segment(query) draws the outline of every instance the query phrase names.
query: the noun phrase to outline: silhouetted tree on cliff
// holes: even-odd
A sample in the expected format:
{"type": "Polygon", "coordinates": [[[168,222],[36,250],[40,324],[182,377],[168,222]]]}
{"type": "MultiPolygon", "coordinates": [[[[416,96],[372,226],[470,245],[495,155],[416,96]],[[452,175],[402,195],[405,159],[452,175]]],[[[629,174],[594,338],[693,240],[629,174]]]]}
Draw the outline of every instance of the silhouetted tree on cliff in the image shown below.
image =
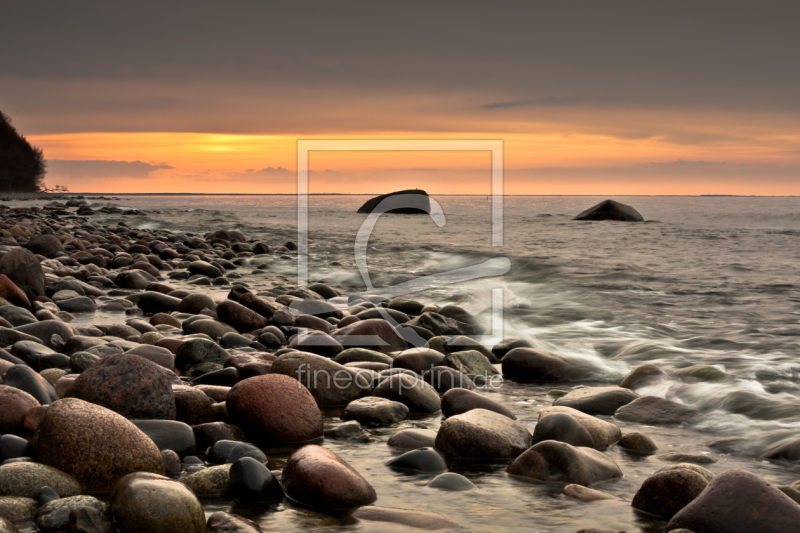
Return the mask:
{"type": "Polygon", "coordinates": [[[0,111],[0,191],[7,192],[36,192],[42,189],[46,167],[42,150],[31,145],[11,124],[11,119],[0,111]]]}

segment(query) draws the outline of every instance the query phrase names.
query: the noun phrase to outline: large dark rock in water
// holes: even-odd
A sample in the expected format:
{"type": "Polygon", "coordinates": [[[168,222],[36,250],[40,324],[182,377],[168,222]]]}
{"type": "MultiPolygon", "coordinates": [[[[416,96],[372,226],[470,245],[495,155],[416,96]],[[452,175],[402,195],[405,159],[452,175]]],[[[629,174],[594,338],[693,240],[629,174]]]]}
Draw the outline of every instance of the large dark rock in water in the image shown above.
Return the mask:
{"type": "Polygon", "coordinates": [[[779,533],[797,530],[800,519],[800,506],[774,486],[758,476],[744,470],[731,470],[717,475],[700,495],[675,515],[667,526],[666,531],[685,528],[697,533],[779,533]]]}
{"type": "Polygon", "coordinates": [[[370,504],[376,500],[377,496],[372,486],[354,469],[336,454],[322,447],[314,445],[307,445],[294,452],[287,462],[282,474],[282,479],[286,495],[296,501],[315,509],[332,510],[341,510],[370,504]]]}
{"type": "Polygon", "coordinates": [[[359,208],[358,213],[371,213],[384,199],[391,198],[381,209],[381,212],[388,212],[402,214],[426,214],[430,212],[430,203],[428,195],[424,190],[416,189],[411,190],[406,190],[390,193],[378,196],[367,201],[359,208]]]}
{"type": "Polygon", "coordinates": [[[669,519],[697,497],[714,477],[713,473],[695,465],[680,464],[672,467],[662,468],[646,479],[635,495],[632,501],[632,507],[653,515],[669,519]]]}
{"type": "Polygon", "coordinates": [[[601,452],[589,447],[575,447],[563,442],[548,440],[536,444],[521,455],[506,469],[509,474],[537,479],[546,482],[557,482],[587,486],[591,484],[623,476],[621,470],[611,459],[601,452]]]}
{"type": "Polygon", "coordinates": [[[599,221],[604,220],[641,222],[644,220],[640,213],[630,206],[611,200],[606,200],[582,212],[574,218],[577,220],[599,221]]]}

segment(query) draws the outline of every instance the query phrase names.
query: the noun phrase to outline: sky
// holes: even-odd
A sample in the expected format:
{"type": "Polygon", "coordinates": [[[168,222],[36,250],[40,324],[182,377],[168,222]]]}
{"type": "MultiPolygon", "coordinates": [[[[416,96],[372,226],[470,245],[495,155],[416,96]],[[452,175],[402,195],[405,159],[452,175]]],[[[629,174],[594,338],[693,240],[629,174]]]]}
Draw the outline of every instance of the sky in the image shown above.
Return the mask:
{"type": "MultiPolygon", "coordinates": [[[[800,4],[796,2],[682,1],[458,1],[156,2],[32,2],[4,2],[0,38],[0,108],[48,160],[47,185],[67,185],[72,192],[112,192],[295,193],[298,139],[472,139],[503,140],[505,194],[715,194],[800,195],[800,4]]],[[[489,194],[492,162],[488,152],[312,152],[309,161],[310,192],[377,193],[417,186],[431,193],[489,194]]]]}

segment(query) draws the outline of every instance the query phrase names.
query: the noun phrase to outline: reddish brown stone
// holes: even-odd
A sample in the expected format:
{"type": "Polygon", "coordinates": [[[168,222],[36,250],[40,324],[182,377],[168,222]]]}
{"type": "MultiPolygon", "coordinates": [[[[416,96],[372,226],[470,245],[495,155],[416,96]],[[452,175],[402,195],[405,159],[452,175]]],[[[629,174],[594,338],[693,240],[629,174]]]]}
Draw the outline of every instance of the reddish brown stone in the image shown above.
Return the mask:
{"type": "Polygon", "coordinates": [[[179,386],[181,387],[173,387],[173,391],[177,412],[177,420],[184,422],[190,425],[202,424],[214,421],[214,415],[211,404],[210,398],[203,392],[191,387],[179,386]]]}
{"type": "Polygon", "coordinates": [[[87,491],[109,491],[118,479],[132,472],[164,473],[163,457],[154,442],[128,420],[108,409],[74,398],[55,401],[42,415],[34,440],[40,462],[66,472],[76,478],[87,491]]]}
{"type": "Polygon", "coordinates": [[[447,417],[458,415],[474,409],[483,409],[490,410],[516,420],[516,416],[506,407],[477,392],[461,388],[448,390],[442,397],[441,402],[442,413],[447,417]]]}
{"type": "Polygon", "coordinates": [[[272,374],[245,379],[232,387],[226,401],[227,411],[232,422],[246,431],[250,436],[259,441],[292,443],[310,441],[321,437],[323,433],[322,415],[311,393],[296,380],[288,376],[272,374]]]}
{"type": "Polygon", "coordinates": [[[337,455],[329,450],[317,445],[309,445],[301,448],[291,455],[283,471],[282,480],[287,496],[298,502],[316,509],[341,510],[370,504],[376,500],[377,496],[372,486],[354,469],[337,455]]]}
{"type": "Polygon", "coordinates": [[[198,314],[204,309],[208,309],[216,312],[217,306],[211,298],[205,294],[195,293],[196,294],[191,294],[182,299],[177,309],[178,312],[194,314],[198,314]]]}
{"type": "Polygon", "coordinates": [[[28,298],[22,290],[13,283],[6,275],[0,274],[0,296],[15,305],[28,308],[31,304],[28,298]]]}
{"type": "Polygon", "coordinates": [[[219,320],[224,323],[229,325],[241,332],[247,332],[266,327],[268,323],[266,318],[252,310],[238,303],[231,300],[225,300],[217,306],[216,312],[219,320]]]}
{"type": "Polygon", "coordinates": [[[163,338],[158,340],[155,344],[155,346],[161,347],[165,348],[169,350],[174,354],[176,354],[179,346],[185,341],[181,339],[169,338],[163,338]]]}
{"type": "Polygon", "coordinates": [[[23,429],[25,417],[29,410],[40,406],[40,403],[32,396],[26,392],[9,386],[0,385],[0,422],[0,434],[12,433],[15,434],[20,434],[23,429]]]}
{"type": "Polygon", "coordinates": [[[137,355],[125,354],[115,354],[103,358],[84,371],[67,391],[67,396],[81,399],[108,408],[130,419],[162,419],[175,420],[176,409],[170,383],[164,372],[158,365],[137,355]]]}

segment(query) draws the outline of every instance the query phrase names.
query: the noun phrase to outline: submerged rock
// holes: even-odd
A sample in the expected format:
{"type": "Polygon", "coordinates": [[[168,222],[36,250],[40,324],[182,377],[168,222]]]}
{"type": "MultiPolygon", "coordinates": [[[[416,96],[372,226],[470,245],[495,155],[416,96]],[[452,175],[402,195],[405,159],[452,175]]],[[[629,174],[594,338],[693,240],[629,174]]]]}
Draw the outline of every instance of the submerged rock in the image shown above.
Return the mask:
{"type": "Polygon", "coordinates": [[[533,478],[541,481],[583,485],[587,486],[605,480],[622,477],[622,473],[618,466],[608,457],[601,452],[589,447],[574,447],[566,443],[554,441],[545,441],[537,444],[521,455],[506,469],[509,474],[533,478]]]}
{"type": "Polygon", "coordinates": [[[565,413],[571,416],[581,424],[589,433],[592,437],[595,448],[600,449],[606,448],[617,442],[621,436],[621,432],[618,426],[611,423],[569,407],[552,406],[542,409],[539,414],[539,424],[546,417],[558,413],[565,413]]]}
{"type": "Polygon", "coordinates": [[[632,207],[609,199],[602,202],[582,212],[575,217],[575,220],[599,221],[603,220],[624,221],[640,222],[644,221],[642,215],[632,207]]]}
{"type": "Polygon", "coordinates": [[[477,488],[469,479],[459,474],[451,472],[447,472],[437,476],[426,485],[429,488],[433,488],[448,491],[469,491],[477,488]]]}
{"type": "Polygon", "coordinates": [[[385,463],[386,466],[392,469],[403,470],[411,470],[419,472],[432,473],[439,473],[447,470],[447,466],[441,455],[432,448],[424,447],[407,452],[385,463]]]}
{"type": "Polygon", "coordinates": [[[363,506],[349,513],[348,517],[357,521],[372,522],[377,522],[400,525],[404,528],[410,528],[426,530],[437,530],[454,529],[459,527],[457,524],[447,519],[436,513],[424,511],[386,508],[371,506],[363,506]]]}
{"type": "Polygon", "coordinates": [[[650,425],[673,425],[688,422],[700,414],[696,409],[674,402],[653,396],[642,396],[621,407],[614,413],[614,417],[622,421],[633,422],[650,425]]]}
{"type": "Polygon", "coordinates": [[[404,449],[414,449],[424,447],[434,447],[437,433],[431,430],[423,429],[404,429],[393,434],[387,442],[388,446],[404,449]]]}

